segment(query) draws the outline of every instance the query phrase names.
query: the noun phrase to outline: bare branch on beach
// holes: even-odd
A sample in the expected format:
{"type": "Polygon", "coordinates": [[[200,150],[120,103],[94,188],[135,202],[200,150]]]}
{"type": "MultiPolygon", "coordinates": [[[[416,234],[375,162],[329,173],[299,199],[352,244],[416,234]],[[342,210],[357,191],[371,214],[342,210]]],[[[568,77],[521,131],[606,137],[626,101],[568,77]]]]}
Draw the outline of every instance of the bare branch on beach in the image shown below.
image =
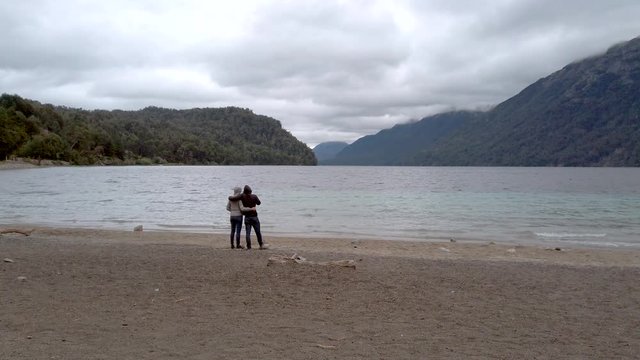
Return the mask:
{"type": "Polygon", "coordinates": [[[279,255],[273,256],[268,259],[268,265],[275,264],[285,264],[289,263],[296,264],[318,265],[325,266],[334,266],[351,268],[355,269],[356,265],[354,260],[342,260],[321,262],[309,261],[307,259],[296,254],[289,256],[279,255]]]}
{"type": "Polygon", "coordinates": [[[30,236],[31,234],[35,229],[25,230],[17,229],[13,228],[9,228],[7,229],[0,229],[0,234],[4,234],[15,233],[21,234],[26,236],[30,236]]]}

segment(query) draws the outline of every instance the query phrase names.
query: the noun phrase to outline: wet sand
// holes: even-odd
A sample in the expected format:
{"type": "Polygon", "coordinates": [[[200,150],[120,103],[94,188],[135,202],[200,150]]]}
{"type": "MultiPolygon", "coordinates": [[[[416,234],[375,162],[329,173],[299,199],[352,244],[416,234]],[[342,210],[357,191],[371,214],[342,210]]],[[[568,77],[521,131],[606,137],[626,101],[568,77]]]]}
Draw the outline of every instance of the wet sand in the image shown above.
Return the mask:
{"type": "Polygon", "coordinates": [[[229,250],[226,235],[157,232],[132,232],[85,229],[36,228],[30,236],[13,233],[0,235],[0,262],[0,359],[414,359],[437,358],[485,359],[539,359],[564,358],[587,359],[634,359],[640,355],[640,250],[569,248],[560,249],[492,243],[368,241],[364,240],[267,237],[270,250],[229,250]],[[304,263],[269,264],[269,257],[301,255],[311,262],[354,259],[356,268],[304,263]]]}

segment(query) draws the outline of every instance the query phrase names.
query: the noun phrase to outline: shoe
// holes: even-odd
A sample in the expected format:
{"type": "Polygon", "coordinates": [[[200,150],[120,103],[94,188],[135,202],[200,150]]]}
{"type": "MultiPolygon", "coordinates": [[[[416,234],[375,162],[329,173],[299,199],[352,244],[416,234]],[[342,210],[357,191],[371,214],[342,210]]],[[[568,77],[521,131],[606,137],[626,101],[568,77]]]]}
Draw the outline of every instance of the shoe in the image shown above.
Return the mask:
{"type": "Polygon", "coordinates": [[[260,246],[260,250],[265,250],[269,248],[269,245],[265,243],[266,244],[264,244],[260,246]]]}
{"type": "Polygon", "coordinates": [[[244,249],[244,246],[240,245],[237,245],[236,248],[239,249],[244,249]]]}
{"type": "Polygon", "coordinates": [[[234,245],[231,245],[231,249],[234,249],[234,245]]]}

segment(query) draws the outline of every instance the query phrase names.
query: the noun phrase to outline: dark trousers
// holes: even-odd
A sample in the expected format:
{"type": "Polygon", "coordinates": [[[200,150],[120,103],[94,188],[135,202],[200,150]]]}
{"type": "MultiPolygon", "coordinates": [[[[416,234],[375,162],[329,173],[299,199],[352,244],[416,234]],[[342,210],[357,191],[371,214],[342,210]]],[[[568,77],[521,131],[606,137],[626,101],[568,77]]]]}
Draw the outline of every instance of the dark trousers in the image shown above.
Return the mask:
{"type": "Polygon", "coordinates": [[[252,226],[255,231],[258,243],[262,248],[263,244],[262,237],[260,229],[260,222],[257,216],[253,217],[245,216],[246,241],[247,249],[251,249],[251,240],[250,238],[252,226]]]}
{"type": "Polygon", "coordinates": [[[236,241],[236,246],[239,247],[240,245],[240,240],[242,225],[243,216],[232,216],[230,217],[231,227],[230,240],[232,248],[234,245],[234,237],[236,241]]]}

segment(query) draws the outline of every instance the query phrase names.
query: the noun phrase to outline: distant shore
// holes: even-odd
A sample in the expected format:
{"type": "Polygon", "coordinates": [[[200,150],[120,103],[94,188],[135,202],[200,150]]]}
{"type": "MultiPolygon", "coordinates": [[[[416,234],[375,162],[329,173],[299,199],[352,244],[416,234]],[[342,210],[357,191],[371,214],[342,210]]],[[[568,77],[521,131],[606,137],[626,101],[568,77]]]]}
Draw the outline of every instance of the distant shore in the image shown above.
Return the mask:
{"type": "Polygon", "coordinates": [[[70,164],[62,161],[44,160],[30,159],[22,158],[18,158],[14,160],[8,160],[0,161],[0,170],[17,169],[23,169],[43,167],[60,166],[67,166],[70,164]]]}
{"type": "Polygon", "coordinates": [[[0,253],[4,259],[0,264],[0,331],[0,358],[154,359],[165,358],[250,358],[273,359],[370,358],[530,358],[632,359],[640,353],[639,304],[640,250],[552,248],[489,243],[386,241],[382,240],[316,239],[266,236],[270,250],[231,250],[226,235],[54,228],[21,226],[30,236],[8,232],[0,236],[0,253]],[[291,258],[294,254],[307,260],[300,263],[270,263],[270,258],[291,258]],[[326,265],[339,260],[353,260],[355,268],[326,265]]]}

